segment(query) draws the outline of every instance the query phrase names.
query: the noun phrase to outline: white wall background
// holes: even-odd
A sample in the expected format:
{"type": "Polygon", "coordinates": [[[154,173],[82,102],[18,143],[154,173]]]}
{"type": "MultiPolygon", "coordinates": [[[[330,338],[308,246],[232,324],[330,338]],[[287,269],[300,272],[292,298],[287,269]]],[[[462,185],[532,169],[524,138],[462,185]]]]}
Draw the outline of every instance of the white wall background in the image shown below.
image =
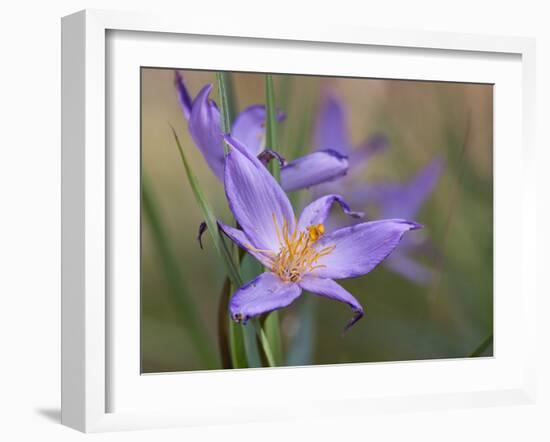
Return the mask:
{"type": "Polygon", "coordinates": [[[415,29],[533,36],[537,38],[538,108],[538,147],[541,152],[537,162],[540,186],[539,231],[541,240],[538,255],[539,275],[549,261],[544,251],[549,249],[547,229],[549,182],[546,130],[550,117],[550,86],[550,16],[542,1],[524,0],[505,7],[504,2],[466,0],[447,2],[430,0],[372,2],[341,0],[336,2],[283,0],[273,1],[273,12],[262,1],[248,2],[244,0],[220,1],[63,0],[45,2],[22,0],[3,3],[0,15],[0,253],[0,441],[31,440],[74,441],[88,437],[100,441],[147,440],[244,440],[273,441],[306,439],[315,440],[461,440],[550,440],[550,430],[546,422],[550,414],[550,375],[548,301],[542,294],[550,294],[548,280],[539,279],[539,347],[540,397],[537,406],[510,407],[470,410],[444,410],[433,412],[369,416],[360,420],[345,419],[317,422],[295,422],[241,426],[136,432],[87,436],[59,426],[60,285],[60,17],[85,7],[164,11],[180,15],[183,24],[197,14],[216,14],[228,19],[263,21],[285,20],[286,15],[326,23],[345,23],[382,28],[415,29]]]}

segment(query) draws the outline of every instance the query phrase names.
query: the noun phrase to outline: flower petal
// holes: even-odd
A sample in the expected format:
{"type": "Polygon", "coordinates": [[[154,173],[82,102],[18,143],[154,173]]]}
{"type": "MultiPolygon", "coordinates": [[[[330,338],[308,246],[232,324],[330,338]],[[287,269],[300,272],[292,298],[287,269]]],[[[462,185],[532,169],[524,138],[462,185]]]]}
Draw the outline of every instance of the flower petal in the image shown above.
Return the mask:
{"type": "Polygon", "coordinates": [[[354,218],[359,218],[363,216],[363,213],[351,211],[349,207],[341,196],[333,194],[331,195],[326,195],[317,199],[305,207],[303,210],[298,223],[298,230],[300,231],[311,225],[324,224],[330,212],[332,206],[335,202],[339,204],[344,213],[354,218]]]}
{"type": "Polygon", "coordinates": [[[266,267],[271,267],[272,263],[272,260],[269,254],[260,252],[260,251],[253,249],[252,242],[243,231],[224,224],[218,220],[218,225],[223,232],[233,241],[240,247],[249,253],[257,259],[261,263],[266,267]]]}
{"type": "Polygon", "coordinates": [[[221,126],[220,113],[214,102],[209,99],[209,94],[212,88],[211,84],[203,87],[196,97],[192,107],[189,122],[189,131],[195,143],[203,155],[210,168],[219,179],[223,180],[224,163],[225,159],[223,145],[223,137],[221,131],[221,126]]]}
{"type": "Polygon", "coordinates": [[[293,210],[286,194],[261,162],[236,140],[229,136],[225,136],[226,141],[231,149],[226,159],[225,176],[225,189],[230,208],[238,222],[255,248],[277,252],[280,248],[278,236],[285,225],[291,233],[295,227],[295,222],[293,210]]]}
{"type": "Polygon", "coordinates": [[[411,180],[407,183],[403,184],[383,184],[371,187],[369,199],[380,205],[380,216],[390,218],[398,217],[403,218],[415,218],[422,205],[426,200],[435,187],[443,168],[443,162],[439,157],[424,168],[411,180]]]}
{"type": "Polygon", "coordinates": [[[322,296],[348,304],[351,308],[354,314],[354,316],[344,329],[345,332],[354,324],[364,316],[364,310],[360,304],[350,293],[337,283],[331,279],[315,277],[306,275],[301,280],[299,284],[301,288],[315,294],[322,296]]]}
{"type": "Polygon", "coordinates": [[[321,237],[315,245],[318,251],[328,247],[335,247],[332,251],[318,260],[317,264],[325,267],[318,268],[313,271],[315,276],[336,279],[341,279],[357,277],[370,272],[396,248],[405,232],[411,230],[420,229],[420,225],[413,222],[397,219],[391,219],[362,223],[340,229],[321,237]]]}
{"type": "Polygon", "coordinates": [[[384,264],[387,268],[420,285],[427,285],[432,281],[433,275],[433,270],[422,264],[415,261],[410,257],[402,253],[398,250],[384,261],[384,264]]]}
{"type": "MultiPolygon", "coordinates": [[[[265,146],[266,120],[266,108],[262,105],[252,105],[241,112],[234,121],[231,133],[232,137],[239,141],[253,154],[258,155],[265,146]]],[[[285,118],[285,114],[279,111],[277,120],[281,121],[285,118]]]]}
{"type": "Polygon", "coordinates": [[[343,176],[346,174],[349,166],[348,159],[336,151],[330,150],[319,151],[306,155],[290,162],[281,169],[281,186],[288,192],[313,186],[322,183],[334,180],[343,176]]]}
{"type": "Polygon", "coordinates": [[[376,134],[368,138],[359,146],[351,151],[349,155],[350,164],[350,168],[356,169],[359,168],[364,167],[365,163],[374,155],[383,152],[388,148],[389,144],[388,138],[384,135],[380,134],[376,134]]]}
{"type": "Polygon", "coordinates": [[[314,138],[316,150],[331,149],[335,150],[341,154],[346,155],[350,153],[351,147],[347,132],[346,121],[346,115],[344,106],[338,97],[332,94],[328,94],[323,101],[317,118],[314,138]]]}
{"type": "Polygon", "coordinates": [[[189,120],[191,112],[192,106],[192,100],[190,95],[184,83],[183,78],[180,72],[176,70],[175,73],[175,85],[177,90],[179,103],[184,115],[187,121],[189,120]]]}
{"type": "Polygon", "coordinates": [[[278,309],[286,307],[299,297],[301,293],[300,287],[296,284],[283,282],[274,274],[270,272],[265,272],[254,279],[237,290],[230,299],[229,306],[232,318],[238,322],[246,322],[249,318],[278,309]]]}

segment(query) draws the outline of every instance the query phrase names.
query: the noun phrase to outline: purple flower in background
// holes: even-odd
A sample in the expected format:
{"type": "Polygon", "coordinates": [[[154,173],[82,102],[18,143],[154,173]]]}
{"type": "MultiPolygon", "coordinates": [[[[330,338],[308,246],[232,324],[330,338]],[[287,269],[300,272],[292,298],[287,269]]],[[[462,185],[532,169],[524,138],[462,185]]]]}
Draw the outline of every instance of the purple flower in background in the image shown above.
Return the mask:
{"type": "MultiPolygon", "coordinates": [[[[364,191],[366,184],[361,180],[362,174],[366,168],[372,156],[386,150],[388,146],[388,138],[381,134],[376,134],[367,138],[361,143],[354,147],[349,139],[347,113],[344,103],[333,93],[326,93],[322,101],[317,115],[314,136],[314,147],[319,151],[330,145],[342,155],[348,157],[349,165],[348,173],[342,177],[319,185],[314,188],[312,194],[314,198],[327,193],[336,193],[342,195],[353,206],[366,207],[363,191],[358,199],[355,190],[358,186],[364,191]]],[[[342,226],[352,224],[337,217],[331,217],[327,223],[332,227],[342,226]]]]}
{"type": "Polygon", "coordinates": [[[362,223],[325,233],[324,223],[333,204],[337,202],[346,214],[355,217],[361,216],[351,210],[339,195],[325,195],[306,206],[297,220],[291,205],[284,191],[259,160],[244,146],[233,137],[225,137],[231,148],[225,162],[225,190],[231,210],[242,231],[219,222],[220,227],[227,236],[262,263],[266,271],[237,290],[230,300],[231,317],[238,322],[245,322],[252,317],[288,306],[301,295],[302,289],[350,305],[354,315],[346,330],[363,316],[363,308],[355,298],[334,280],[363,276],[371,271],[395,249],[405,232],[421,228],[418,224],[400,219],[391,219],[362,223]]]}
{"type": "MultiPolygon", "coordinates": [[[[195,143],[200,150],[212,171],[219,179],[223,181],[225,157],[220,112],[215,102],[208,97],[212,89],[212,85],[203,86],[193,101],[187,90],[180,73],[176,71],[176,86],[181,107],[184,115],[187,120],[190,133],[195,143]]],[[[321,183],[339,178],[346,174],[348,169],[348,160],[346,156],[333,149],[324,149],[302,157],[283,165],[281,169],[281,185],[287,192],[313,186],[321,183]]],[[[245,109],[236,117],[231,130],[232,137],[238,140],[252,154],[256,156],[262,152],[265,142],[266,110],[264,105],[254,105],[245,109]]],[[[279,113],[278,117],[280,122],[284,118],[284,114],[279,113]]]]}
{"type": "MultiPolygon", "coordinates": [[[[366,189],[366,199],[379,207],[378,213],[379,217],[402,217],[408,219],[415,219],[424,203],[433,191],[441,174],[443,167],[443,159],[437,158],[433,160],[410,180],[404,183],[392,183],[373,185],[366,189]]],[[[399,248],[384,264],[390,269],[419,284],[428,284],[432,279],[433,271],[428,267],[414,260],[410,255],[423,250],[428,242],[424,235],[415,234],[407,237],[399,248]]]]}
{"type": "MultiPolygon", "coordinates": [[[[370,138],[354,149],[349,140],[347,126],[345,106],[335,95],[327,95],[321,106],[317,119],[315,138],[317,148],[322,148],[328,144],[349,157],[350,164],[349,173],[344,177],[335,181],[318,186],[315,190],[316,196],[320,192],[333,192],[341,194],[354,206],[363,208],[374,204],[378,209],[378,217],[386,218],[416,219],[420,208],[434,189],[443,167],[443,163],[440,158],[433,161],[408,183],[390,183],[378,185],[359,181],[359,174],[363,171],[372,155],[388,148],[387,139],[379,134],[370,138]]],[[[406,236],[400,246],[384,263],[386,267],[419,284],[428,284],[432,276],[432,270],[412,258],[411,254],[423,250],[427,244],[427,238],[419,232],[406,236]]],[[[331,225],[344,225],[344,220],[332,218],[331,225]]]]}
{"type": "MultiPolygon", "coordinates": [[[[318,151],[328,148],[335,150],[342,155],[347,156],[349,160],[349,172],[363,171],[372,156],[385,150],[388,146],[388,139],[383,135],[379,134],[369,137],[357,146],[353,146],[349,138],[347,123],[347,113],[344,105],[337,96],[331,93],[326,95],[323,100],[320,107],[317,118],[314,137],[314,145],[318,151]]],[[[333,183],[329,184],[333,191],[337,188],[344,189],[353,182],[354,175],[350,173],[346,178],[337,180],[333,183]]]]}

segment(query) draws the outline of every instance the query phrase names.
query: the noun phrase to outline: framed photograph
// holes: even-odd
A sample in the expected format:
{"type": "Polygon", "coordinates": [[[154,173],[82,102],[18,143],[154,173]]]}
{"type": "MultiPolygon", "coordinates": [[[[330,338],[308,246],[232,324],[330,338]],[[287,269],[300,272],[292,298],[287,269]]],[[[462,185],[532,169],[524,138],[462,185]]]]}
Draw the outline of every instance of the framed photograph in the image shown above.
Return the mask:
{"type": "Polygon", "coordinates": [[[103,11],[83,11],[62,19],[62,139],[62,423],[85,432],[362,414],[444,407],[468,407],[532,402],[536,391],[533,361],[536,300],[532,262],[536,245],[530,170],[534,107],[534,41],[520,38],[327,27],[236,27],[204,18],[183,25],[168,17],[103,11]]]}

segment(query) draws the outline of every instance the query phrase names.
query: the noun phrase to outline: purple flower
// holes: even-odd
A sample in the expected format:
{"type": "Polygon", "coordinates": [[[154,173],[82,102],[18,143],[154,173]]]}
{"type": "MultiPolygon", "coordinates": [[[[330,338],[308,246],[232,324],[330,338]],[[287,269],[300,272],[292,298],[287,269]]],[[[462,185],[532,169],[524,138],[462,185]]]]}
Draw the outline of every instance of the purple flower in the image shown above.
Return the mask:
{"type": "MultiPolygon", "coordinates": [[[[180,73],[176,71],[176,86],[181,107],[184,115],[187,120],[190,133],[195,143],[200,150],[213,173],[221,180],[223,179],[225,157],[220,112],[215,102],[208,97],[212,89],[212,85],[206,85],[199,92],[193,102],[186,88],[180,73]]],[[[348,158],[332,149],[325,149],[297,159],[286,164],[281,168],[281,185],[287,192],[309,187],[344,176],[348,169],[348,158]]],[[[254,105],[245,109],[236,117],[231,130],[232,137],[238,140],[253,155],[259,155],[265,146],[265,134],[266,112],[265,106],[259,105],[254,105]]],[[[280,122],[284,118],[284,114],[279,113],[278,117],[280,122]]]]}
{"type": "MultiPolygon", "coordinates": [[[[314,139],[315,148],[320,151],[330,146],[340,154],[348,157],[349,163],[348,173],[341,178],[324,183],[316,187],[313,191],[313,196],[319,196],[328,193],[337,193],[345,196],[346,200],[353,205],[365,205],[365,198],[355,198],[354,190],[360,183],[362,189],[366,186],[360,179],[371,157],[387,149],[388,145],[387,137],[381,134],[376,134],[367,138],[357,146],[353,146],[348,136],[347,117],[346,107],[334,93],[327,93],[322,101],[316,120],[314,139]]],[[[331,225],[335,225],[334,220],[330,220],[331,225]]]]}
{"type": "MultiPolygon", "coordinates": [[[[390,183],[378,185],[359,181],[360,176],[373,154],[380,152],[388,147],[387,139],[380,135],[375,135],[354,148],[349,141],[345,105],[334,95],[328,94],[323,102],[318,115],[315,134],[316,146],[321,149],[328,144],[349,157],[350,164],[349,173],[341,179],[318,186],[315,190],[316,196],[321,192],[333,192],[341,194],[354,206],[363,207],[374,204],[379,210],[377,215],[381,218],[393,218],[416,219],[421,207],[433,190],[441,173],[443,163],[440,158],[433,161],[408,183],[390,183]]],[[[387,268],[419,284],[428,284],[432,277],[433,270],[411,258],[411,254],[422,250],[428,243],[427,238],[418,231],[413,235],[407,235],[400,246],[384,263],[387,268]]],[[[333,225],[343,225],[343,221],[333,219],[329,222],[333,225]]]]}
{"type": "Polygon", "coordinates": [[[315,145],[317,150],[321,150],[329,148],[335,150],[342,155],[349,157],[350,165],[350,170],[362,169],[366,164],[372,155],[384,151],[388,146],[388,139],[383,135],[379,134],[369,137],[357,146],[354,147],[349,139],[347,124],[347,116],[345,106],[336,95],[329,93],[324,98],[317,116],[314,138],[315,145]]]}
{"type": "MultiPolygon", "coordinates": [[[[435,158],[410,180],[404,183],[392,183],[373,185],[366,189],[367,199],[379,207],[378,215],[382,217],[393,217],[416,218],[422,206],[433,191],[440,176],[443,168],[443,162],[441,158],[435,158]]],[[[433,272],[430,268],[414,260],[411,255],[429,246],[426,236],[419,234],[406,237],[399,249],[384,263],[388,268],[419,284],[428,284],[432,280],[433,272]]],[[[357,192],[362,192],[359,188],[357,192]]]]}
{"type": "Polygon", "coordinates": [[[355,315],[345,328],[347,329],[363,316],[363,308],[355,298],[334,280],[363,276],[371,271],[395,249],[405,232],[421,228],[418,224],[400,219],[392,219],[363,223],[331,232],[325,232],[324,223],[333,204],[337,202],[346,214],[356,217],[361,215],[351,211],[340,195],[326,195],[310,203],[296,220],[291,204],[284,191],[257,158],[237,140],[231,137],[225,137],[231,149],[226,159],[225,170],[225,189],[230,208],[242,231],[219,222],[220,227],[227,236],[262,263],[266,271],[236,291],[230,301],[230,311],[234,321],[245,322],[252,317],[288,306],[301,295],[302,289],[349,305],[355,315]]]}

